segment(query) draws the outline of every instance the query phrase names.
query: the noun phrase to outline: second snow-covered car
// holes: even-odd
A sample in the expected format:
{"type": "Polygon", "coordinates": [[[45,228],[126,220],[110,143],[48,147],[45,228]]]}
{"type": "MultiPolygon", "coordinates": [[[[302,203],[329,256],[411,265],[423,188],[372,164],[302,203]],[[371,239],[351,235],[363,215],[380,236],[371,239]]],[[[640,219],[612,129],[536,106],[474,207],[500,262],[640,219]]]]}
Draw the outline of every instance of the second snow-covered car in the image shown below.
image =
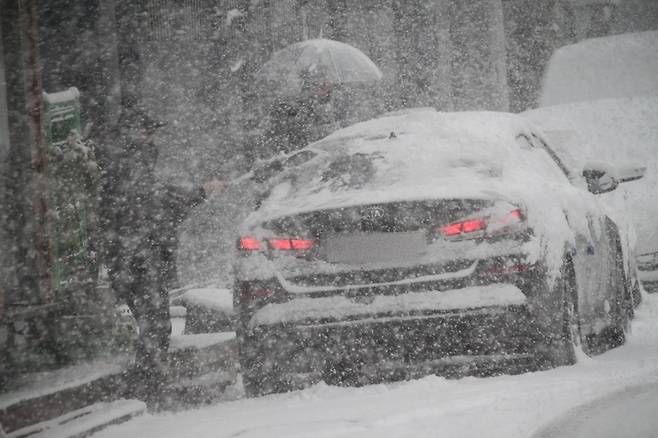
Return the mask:
{"type": "Polygon", "coordinates": [[[584,169],[583,176],[570,173],[532,124],[518,116],[504,113],[443,113],[426,109],[396,113],[345,128],[302,150],[299,164],[272,175],[259,206],[242,225],[235,268],[234,303],[238,312],[237,332],[244,386],[248,396],[284,390],[320,380],[353,383],[412,377],[432,372],[476,373],[485,370],[574,363],[577,344],[613,346],[623,342],[629,314],[629,296],[617,226],[602,211],[594,194],[615,189],[617,183],[605,169],[584,169]]]}
{"type": "Polygon", "coordinates": [[[602,99],[549,106],[527,111],[521,114],[540,127],[556,152],[567,165],[573,168],[584,168],[590,163],[614,163],[617,179],[639,180],[600,197],[610,215],[622,231],[622,247],[628,248],[627,253],[637,252],[637,260],[630,257],[626,260],[634,282],[634,299],[636,306],[641,298],[637,276],[647,291],[655,290],[658,284],[658,204],[655,200],[658,190],[658,95],[632,98],[602,99]]]}

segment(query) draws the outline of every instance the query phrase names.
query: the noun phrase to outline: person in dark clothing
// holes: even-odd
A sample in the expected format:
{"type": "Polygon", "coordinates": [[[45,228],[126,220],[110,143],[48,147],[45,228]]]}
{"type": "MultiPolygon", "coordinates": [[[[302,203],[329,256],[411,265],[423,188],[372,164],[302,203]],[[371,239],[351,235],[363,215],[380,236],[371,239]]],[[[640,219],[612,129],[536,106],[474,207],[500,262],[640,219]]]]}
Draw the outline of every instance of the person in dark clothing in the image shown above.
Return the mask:
{"type": "Polygon", "coordinates": [[[289,153],[302,148],[315,141],[320,139],[339,127],[334,112],[332,104],[332,91],[334,86],[327,78],[326,72],[319,68],[303,70],[300,75],[301,89],[297,97],[280,97],[272,104],[269,114],[269,126],[266,131],[264,143],[267,156],[274,154],[289,153]]]}
{"type": "Polygon", "coordinates": [[[175,253],[177,246],[177,228],[193,208],[205,199],[207,191],[219,189],[218,182],[210,182],[201,187],[185,188],[162,183],[156,180],[154,170],[159,151],[153,140],[154,131],[162,125],[151,118],[144,112],[133,108],[123,112],[119,120],[116,135],[118,146],[103,159],[100,195],[100,217],[104,238],[104,257],[111,285],[118,298],[126,302],[138,323],[139,331],[138,344],[136,348],[135,367],[140,380],[151,394],[157,394],[165,376],[165,365],[171,330],[168,291],[176,277],[175,253]]]}

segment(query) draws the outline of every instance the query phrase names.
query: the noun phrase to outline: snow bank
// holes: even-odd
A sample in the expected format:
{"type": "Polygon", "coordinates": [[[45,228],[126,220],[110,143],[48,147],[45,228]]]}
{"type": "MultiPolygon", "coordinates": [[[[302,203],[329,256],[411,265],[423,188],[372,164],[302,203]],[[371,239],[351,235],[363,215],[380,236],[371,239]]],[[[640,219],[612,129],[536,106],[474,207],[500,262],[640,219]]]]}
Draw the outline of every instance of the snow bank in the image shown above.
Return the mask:
{"type": "Polygon", "coordinates": [[[170,317],[173,318],[183,318],[185,317],[187,313],[186,308],[182,306],[178,306],[174,305],[175,306],[170,306],[170,317]]]}
{"type": "Polygon", "coordinates": [[[474,309],[495,306],[505,306],[522,305],[527,301],[524,295],[516,286],[504,284],[472,287],[446,291],[433,291],[409,293],[398,295],[377,295],[370,304],[360,303],[343,296],[312,298],[298,298],[287,303],[275,304],[269,304],[257,311],[250,322],[252,326],[292,322],[301,320],[331,318],[343,320],[356,316],[365,316],[377,314],[389,314],[410,313],[431,310],[436,311],[474,309]]]}
{"type": "Polygon", "coordinates": [[[230,316],[233,312],[233,303],[232,292],[230,289],[220,288],[200,288],[198,289],[191,289],[187,291],[176,300],[183,303],[187,306],[195,306],[207,308],[222,312],[230,316]]]}

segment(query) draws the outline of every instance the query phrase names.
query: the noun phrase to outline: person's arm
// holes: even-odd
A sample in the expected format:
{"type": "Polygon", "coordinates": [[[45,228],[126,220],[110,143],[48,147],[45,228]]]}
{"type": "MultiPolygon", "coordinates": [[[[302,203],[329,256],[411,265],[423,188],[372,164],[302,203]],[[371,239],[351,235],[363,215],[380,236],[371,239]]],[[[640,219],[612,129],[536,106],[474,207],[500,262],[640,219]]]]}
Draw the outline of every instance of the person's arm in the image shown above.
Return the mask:
{"type": "Polygon", "coordinates": [[[162,188],[163,192],[162,202],[165,208],[170,211],[170,215],[176,222],[180,222],[184,220],[192,209],[201,203],[206,199],[206,193],[202,186],[190,188],[170,185],[167,185],[162,188]]]}
{"type": "Polygon", "coordinates": [[[189,213],[191,209],[202,203],[206,199],[208,195],[219,192],[224,189],[224,183],[217,180],[211,180],[199,186],[189,188],[178,186],[168,185],[164,186],[165,196],[164,204],[171,210],[173,215],[179,222],[185,219],[189,213]]]}

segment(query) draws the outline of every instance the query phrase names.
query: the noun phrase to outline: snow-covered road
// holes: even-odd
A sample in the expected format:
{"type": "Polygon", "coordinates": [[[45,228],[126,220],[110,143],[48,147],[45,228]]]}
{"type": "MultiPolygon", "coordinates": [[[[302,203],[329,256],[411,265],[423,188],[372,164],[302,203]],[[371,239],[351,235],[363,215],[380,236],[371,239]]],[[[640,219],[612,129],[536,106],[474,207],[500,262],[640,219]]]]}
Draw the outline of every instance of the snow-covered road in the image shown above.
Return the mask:
{"type": "Polygon", "coordinates": [[[620,391],[638,386],[658,383],[658,295],[646,295],[632,326],[633,331],[626,345],[593,358],[580,357],[578,365],[522,375],[452,380],[431,376],[413,381],[356,388],[332,387],[320,384],[306,390],[254,399],[242,399],[189,411],[144,416],[101,432],[96,436],[117,438],[134,437],[146,438],[187,437],[311,437],[315,438],[332,437],[478,437],[497,438],[529,437],[562,415],[566,415],[579,406],[620,391]]]}
{"type": "Polygon", "coordinates": [[[634,387],[628,387],[587,404],[581,406],[558,418],[532,438],[587,438],[591,437],[602,438],[639,438],[656,437],[658,429],[658,384],[641,384],[634,387]]]}

